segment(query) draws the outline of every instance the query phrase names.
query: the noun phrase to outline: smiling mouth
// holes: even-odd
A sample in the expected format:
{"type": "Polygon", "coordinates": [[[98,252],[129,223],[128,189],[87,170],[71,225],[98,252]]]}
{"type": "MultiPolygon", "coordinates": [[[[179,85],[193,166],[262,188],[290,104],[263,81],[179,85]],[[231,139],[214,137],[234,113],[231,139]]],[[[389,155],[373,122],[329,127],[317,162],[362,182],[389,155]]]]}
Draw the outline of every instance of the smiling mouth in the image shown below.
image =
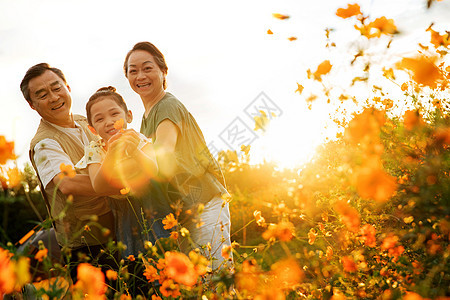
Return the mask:
{"type": "Polygon", "coordinates": [[[52,110],[57,110],[61,108],[65,105],[65,102],[61,103],[59,106],[52,108],[52,110]]]}
{"type": "Polygon", "coordinates": [[[113,135],[118,132],[118,130],[114,128],[109,130],[106,132],[106,133],[110,135],[113,135]]]}
{"type": "Polygon", "coordinates": [[[148,87],[152,84],[149,83],[145,83],[147,84],[137,84],[137,87],[140,88],[144,87],[148,87]]]}

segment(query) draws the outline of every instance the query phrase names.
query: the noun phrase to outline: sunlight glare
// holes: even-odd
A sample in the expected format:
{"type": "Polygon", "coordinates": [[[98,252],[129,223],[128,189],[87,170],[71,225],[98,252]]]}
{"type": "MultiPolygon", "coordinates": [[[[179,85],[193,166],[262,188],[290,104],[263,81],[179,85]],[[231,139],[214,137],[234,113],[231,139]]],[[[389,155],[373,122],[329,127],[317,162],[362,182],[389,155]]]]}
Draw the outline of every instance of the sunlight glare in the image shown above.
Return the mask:
{"type": "Polygon", "coordinates": [[[288,115],[287,113],[273,120],[269,125],[265,133],[261,135],[252,148],[252,160],[256,163],[267,161],[276,163],[278,167],[288,169],[294,169],[309,161],[313,156],[317,147],[326,141],[326,138],[333,139],[336,135],[336,127],[328,120],[324,116],[324,111],[319,108],[318,109],[308,110],[298,113],[288,115]]]}

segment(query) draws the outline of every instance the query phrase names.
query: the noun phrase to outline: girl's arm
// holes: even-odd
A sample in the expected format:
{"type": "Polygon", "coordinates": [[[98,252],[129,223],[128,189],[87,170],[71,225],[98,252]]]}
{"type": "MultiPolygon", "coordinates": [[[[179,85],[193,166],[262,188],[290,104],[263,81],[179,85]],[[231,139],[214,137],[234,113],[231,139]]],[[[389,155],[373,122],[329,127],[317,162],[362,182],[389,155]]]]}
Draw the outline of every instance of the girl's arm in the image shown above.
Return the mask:
{"type": "Polygon", "coordinates": [[[108,171],[102,168],[103,164],[97,163],[92,163],[88,165],[88,169],[89,175],[91,182],[93,188],[96,193],[104,195],[116,195],[120,194],[120,184],[116,181],[114,181],[113,176],[108,176],[108,171]]]}

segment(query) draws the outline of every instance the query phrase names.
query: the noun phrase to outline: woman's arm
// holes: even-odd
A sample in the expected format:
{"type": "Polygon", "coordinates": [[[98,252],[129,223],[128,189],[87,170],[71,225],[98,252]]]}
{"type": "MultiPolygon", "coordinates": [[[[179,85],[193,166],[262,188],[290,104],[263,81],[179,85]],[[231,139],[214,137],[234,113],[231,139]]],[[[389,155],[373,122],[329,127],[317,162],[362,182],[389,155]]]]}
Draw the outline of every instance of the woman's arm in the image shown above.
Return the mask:
{"type": "Polygon", "coordinates": [[[159,169],[161,174],[168,178],[173,177],[176,169],[175,150],[176,145],[178,137],[179,131],[178,127],[169,119],[165,119],[160,123],[156,129],[155,136],[155,141],[154,145],[156,157],[159,169]]]}

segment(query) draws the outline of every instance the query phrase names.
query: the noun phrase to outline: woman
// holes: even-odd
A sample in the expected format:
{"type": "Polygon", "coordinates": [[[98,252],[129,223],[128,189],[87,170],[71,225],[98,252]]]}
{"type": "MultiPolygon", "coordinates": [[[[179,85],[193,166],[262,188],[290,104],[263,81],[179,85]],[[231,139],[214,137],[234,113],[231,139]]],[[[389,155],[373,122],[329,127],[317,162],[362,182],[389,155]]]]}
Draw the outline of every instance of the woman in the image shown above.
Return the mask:
{"type": "Polygon", "coordinates": [[[174,96],[166,91],[166,77],[168,68],[163,55],[154,45],[148,42],[139,42],[131,49],[126,56],[124,64],[124,71],[131,87],[140,97],[145,109],[140,132],[153,140],[161,181],[173,207],[178,207],[182,205],[179,218],[181,225],[189,230],[191,241],[184,237],[179,241],[181,250],[187,254],[190,250],[203,247],[202,252],[206,257],[210,259],[213,270],[225,264],[221,253],[222,245],[231,245],[230,238],[230,219],[228,203],[224,203],[221,196],[227,193],[222,173],[217,162],[209,151],[202,133],[196,121],[182,103],[174,96]],[[209,243],[211,248],[205,247],[209,243]]]}

